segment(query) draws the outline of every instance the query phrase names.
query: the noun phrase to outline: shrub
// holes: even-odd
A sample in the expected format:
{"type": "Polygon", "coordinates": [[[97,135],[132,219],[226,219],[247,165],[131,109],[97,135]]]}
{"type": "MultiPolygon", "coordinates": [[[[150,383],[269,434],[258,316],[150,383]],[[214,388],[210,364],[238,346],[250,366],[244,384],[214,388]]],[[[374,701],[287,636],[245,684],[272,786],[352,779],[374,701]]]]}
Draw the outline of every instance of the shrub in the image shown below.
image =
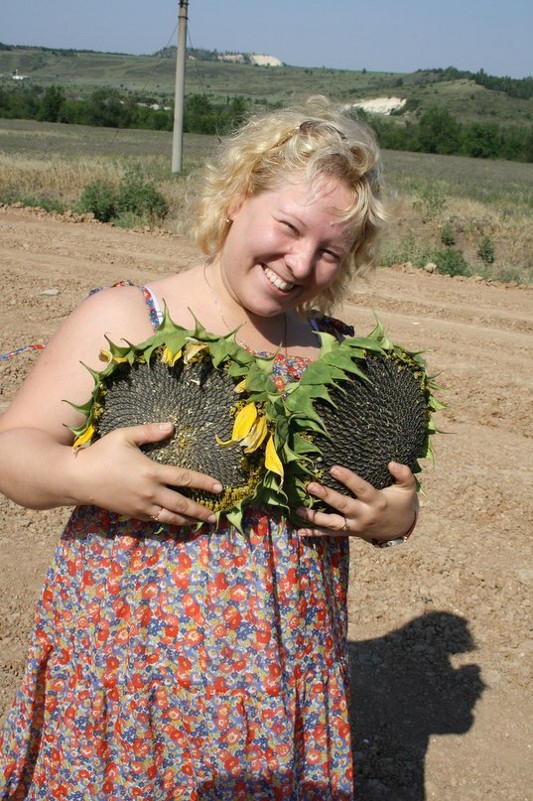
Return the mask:
{"type": "Polygon", "coordinates": [[[144,221],[152,223],[166,216],[168,212],[168,204],[153,182],[146,181],[140,167],[135,167],[127,170],[120,182],[118,192],[110,181],[103,179],[97,180],[86,185],[75,210],[81,213],[90,212],[101,222],[120,221],[123,227],[131,227],[140,221],[144,221]]]}
{"type": "Polygon", "coordinates": [[[394,264],[400,264],[410,262],[420,267],[432,258],[430,250],[427,246],[411,233],[407,233],[399,242],[391,243],[383,246],[380,252],[380,263],[384,266],[390,266],[394,264]]]}
{"type": "Polygon", "coordinates": [[[449,248],[443,251],[438,251],[434,253],[432,259],[437,266],[438,272],[442,274],[446,274],[451,276],[462,275],[466,276],[470,275],[470,268],[461,251],[454,248],[449,248]]]}
{"type": "Polygon", "coordinates": [[[448,223],[442,228],[441,235],[441,243],[447,247],[451,247],[456,244],[455,233],[453,227],[448,223]]]}
{"type": "Polygon", "coordinates": [[[119,213],[129,212],[142,219],[152,222],[165,217],[168,212],[168,205],[166,200],[158,190],[153,182],[147,181],[139,167],[133,167],[126,172],[120,183],[117,199],[117,205],[119,213]]]}
{"type": "Polygon", "coordinates": [[[30,196],[22,195],[15,198],[10,202],[19,202],[25,207],[41,209],[47,212],[53,212],[61,214],[65,212],[66,208],[65,204],[59,199],[42,196],[30,196]]]}
{"type": "Polygon", "coordinates": [[[114,187],[108,180],[100,179],[86,185],[79,201],[76,207],[76,211],[83,213],[88,212],[92,212],[95,218],[102,222],[107,222],[116,217],[118,213],[117,204],[117,195],[114,187]]]}
{"type": "Polygon", "coordinates": [[[418,137],[420,149],[425,152],[443,154],[453,154],[459,151],[461,136],[461,126],[455,118],[445,109],[433,105],[420,116],[418,127],[418,137]]]}
{"type": "Polygon", "coordinates": [[[494,245],[492,239],[488,236],[484,236],[481,241],[477,253],[478,257],[486,264],[492,264],[495,259],[495,250],[494,245]]]}

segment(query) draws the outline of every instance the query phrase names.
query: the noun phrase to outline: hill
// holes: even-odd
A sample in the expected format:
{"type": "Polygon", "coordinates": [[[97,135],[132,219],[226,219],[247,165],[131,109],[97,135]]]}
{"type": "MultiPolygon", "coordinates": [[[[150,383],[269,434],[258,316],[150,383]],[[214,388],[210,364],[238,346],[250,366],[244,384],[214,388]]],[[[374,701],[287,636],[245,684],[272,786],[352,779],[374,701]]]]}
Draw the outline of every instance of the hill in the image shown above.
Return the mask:
{"type": "MultiPolygon", "coordinates": [[[[458,71],[454,69],[422,69],[410,74],[400,73],[338,70],[321,67],[306,68],[284,65],[277,67],[219,61],[204,52],[200,58],[195,51],[188,60],[186,74],[186,93],[204,95],[214,102],[228,101],[235,97],[245,97],[255,104],[284,104],[292,99],[320,92],[342,102],[351,103],[367,99],[397,97],[404,102],[397,116],[419,115],[428,108],[436,106],[443,108],[462,122],[491,122],[503,124],[529,125],[533,117],[533,78],[520,81],[458,71]]],[[[43,86],[59,85],[66,90],[82,97],[98,88],[111,87],[148,95],[166,103],[173,97],[175,76],[175,48],[167,48],[159,53],[138,56],[129,54],[42,48],[0,44],[0,88],[13,85],[13,75],[43,86]]]]}

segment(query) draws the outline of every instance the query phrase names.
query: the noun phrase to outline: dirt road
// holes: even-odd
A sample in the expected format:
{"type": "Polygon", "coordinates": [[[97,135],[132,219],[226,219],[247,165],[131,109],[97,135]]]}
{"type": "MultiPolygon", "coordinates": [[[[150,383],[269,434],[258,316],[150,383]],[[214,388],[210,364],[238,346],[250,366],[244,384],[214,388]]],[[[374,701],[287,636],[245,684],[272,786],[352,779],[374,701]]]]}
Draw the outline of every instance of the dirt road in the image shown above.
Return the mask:
{"type": "MultiPolygon", "coordinates": [[[[424,496],[419,530],[406,547],[379,551],[354,541],[352,548],[350,638],[353,668],[353,712],[358,783],[361,801],[496,801],[529,801],[533,800],[532,701],[532,610],[533,414],[531,400],[533,337],[533,292],[529,289],[462,280],[399,268],[379,271],[368,281],[356,285],[342,315],[364,333],[371,329],[376,311],[392,337],[410,349],[425,349],[431,372],[438,373],[449,408],[439,415],[436,462],[423,473],[424,496]]],[[[46,340],[68,312],[91,288],[126,278],[140,282],[191,264],[197,258],[193,244],[167,234],[118,230],[95,223],[59,219],[26,210],[0,209],[0,260],[2,273],[0,355],[46,340]]],[[[4,716],[14,695],[23,667],[35,600],[67,511],[28,512],[0,499],[0,613],[1,635],[0,711],[4,716]]],[[[0,361],[0,410],[5,407],[38,354],[32,350],[0,361]]]]}

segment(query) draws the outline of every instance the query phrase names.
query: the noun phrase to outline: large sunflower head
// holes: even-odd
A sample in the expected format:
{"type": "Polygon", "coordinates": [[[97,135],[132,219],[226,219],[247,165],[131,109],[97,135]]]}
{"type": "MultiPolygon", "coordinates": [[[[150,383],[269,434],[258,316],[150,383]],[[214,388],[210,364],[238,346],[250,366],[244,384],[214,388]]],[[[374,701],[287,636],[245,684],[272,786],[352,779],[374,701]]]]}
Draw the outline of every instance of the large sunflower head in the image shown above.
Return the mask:
{"type": "Polygon", "coordinates": [[[91,371],[95,383],[90,400],[78,409],[85,414],[85,422],[75,430],[74,448],[84,446],[118,428],[151,422],[168,421],[175,427],[172,436],[160,442],[143,445],[142,450],[156,461],[206,473],[220,480],[224,488],[220,495],[180,489],[219,515],[223,514],[240,527],[243,507],[255,500],[283,505],[282,481],[283,469],[278,454],[281,442],[274,419],[278,393],[272,380],[270,360],[257,358],[238,345],[233,334],[221,337],[210,334],[198,323],[193,331],[174,324],[166,309],[162,324],[154,335],[140,345],[108,343],[109,347],[100,355],[108,363],[101,372],[91,371]]]}
{"type": "Polygon", "coordinates": [[[287,465],[284,487],[292,507],[303,504],[320,507],[320,502],[309,497],[305,489],[307,483],[314,479],[345,494],[347,489],[333,479],[329,471],[335,463],[351,469],[380,490],[394,481],[387,468],[390,460],[406,464],[416,473],[421,469],[419,460],[432,455],[431,435],[436,431],[432,414],[443,406],[434,395],[435,383],[428,375],[421,354],[409,352],[389,341],[380,322],[366,338],[348,338],[341,343],[328,334],[322,334],[322,348],[320,358],[309,366],[298,385],[293,386],[285,401],[290,422],[290,435],[285,444],[287,465]]]}

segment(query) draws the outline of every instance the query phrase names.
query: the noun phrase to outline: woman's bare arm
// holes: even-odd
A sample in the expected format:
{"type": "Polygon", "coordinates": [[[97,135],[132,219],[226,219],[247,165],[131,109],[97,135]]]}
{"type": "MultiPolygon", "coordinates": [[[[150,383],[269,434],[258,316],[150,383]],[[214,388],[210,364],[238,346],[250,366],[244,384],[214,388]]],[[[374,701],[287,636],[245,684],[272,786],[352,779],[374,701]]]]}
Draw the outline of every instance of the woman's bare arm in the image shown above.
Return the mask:
{"type": "Polygon", "coordinates": [[[161,427],[156,420],[151,424],[112,432],[87,448],[74,452],[72,448],[73,436],[70,429],[82,423],[83,416],[67,402],[82,404],[89,398],[94,381],[83,363],[95,369],[102,369],[97,355],[106,343],[105,334],[118,343],[121,338],[137,343],[149,337],[152,331],[143,298],[137,288],[105,290],[89,298],[75,310],[48,344],[35,367],[0,420],[0,490],[21,505],[36,508],[92,503],[125,515],[148,519],[160,509],[167,510],[163,522],[180,525],[213,518],[208,510],[169,487],[189,486],[216,492],[219,486],[215,479],[201,474],[155,463],[138,450],[141,444],[160,440],[171,434],[171,426],[161,427]]]}

